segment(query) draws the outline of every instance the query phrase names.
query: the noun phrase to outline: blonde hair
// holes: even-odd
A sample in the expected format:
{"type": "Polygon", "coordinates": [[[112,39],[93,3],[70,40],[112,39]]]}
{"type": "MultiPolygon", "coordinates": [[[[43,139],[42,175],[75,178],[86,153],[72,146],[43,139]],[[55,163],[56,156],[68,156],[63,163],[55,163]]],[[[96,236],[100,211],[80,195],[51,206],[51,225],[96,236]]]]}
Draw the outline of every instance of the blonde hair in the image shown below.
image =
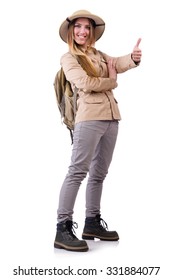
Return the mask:
{"type": "MultiPolygon", "coordinates": [[[[89,76],[98,77],[98,74],[91,60],[85,53],[82,49],[82,46],[79,45],[75,42],[74,37],[74,26],[76,19],[69,24],[67,42],[69,46],[70,52],[76,57],[78,61],[81,65],[84,70],[86,71],[89,76]]],[[[89,19],[90,23],[90,28],[89,43],[88,50],[93,49],[93,51],[95,51],[94,47],[93,47],[95,43],[95,29],[94,27],[95,23],[93,22],[94,21],[89,19]]]]}

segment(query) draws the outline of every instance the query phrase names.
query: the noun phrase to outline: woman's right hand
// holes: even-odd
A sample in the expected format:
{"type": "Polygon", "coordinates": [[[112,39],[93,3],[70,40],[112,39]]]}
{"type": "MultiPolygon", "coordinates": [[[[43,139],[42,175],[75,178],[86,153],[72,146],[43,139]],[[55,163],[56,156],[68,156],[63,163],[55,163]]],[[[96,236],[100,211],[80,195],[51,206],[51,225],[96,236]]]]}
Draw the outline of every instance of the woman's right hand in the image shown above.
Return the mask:
{"type": "Polygon", "coordinates": [[[114,60],[113,59],[109,59],[107,63],[108,70],[109,74],[109,78],[115,78],[113,79],[117,80],[117,73],[116,68],[114,64],[114,60]]]}

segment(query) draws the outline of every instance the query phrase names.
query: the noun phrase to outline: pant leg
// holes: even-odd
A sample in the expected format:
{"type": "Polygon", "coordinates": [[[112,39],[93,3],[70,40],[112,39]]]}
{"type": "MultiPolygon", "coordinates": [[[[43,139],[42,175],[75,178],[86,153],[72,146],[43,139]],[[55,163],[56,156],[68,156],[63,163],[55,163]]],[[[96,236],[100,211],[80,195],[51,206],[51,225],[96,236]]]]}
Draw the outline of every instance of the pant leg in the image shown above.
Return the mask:
{"type": "Polygon", "coordinates": [[[58,223],[66,220],[72,220],[73,211],[74,205],[79,188],[81,183],[86,176],[89,169],[92,158],[98,144],[101,138],[104,133],[104,129],[96,125],[98,121],[86,121],[88,122],[83,122],[76,124],[74,132],[74,140],[70,166],[67,174],[62,186],[60,193],[59,200],[59,204],[57,212],[58,216],[58,223]]]}
{"type": "Polygon", "coordinates": [[[100,204],[102,192],[103,182],[108,172],[108,169],[110,165],[112,159],[113,153],[115,147],[118,131],[118,122],[116,121],[108,121],[108,126],[104,134],[100,140],[97,146],[93,157],[92,160],[89,171],[89,176],[86,191],[86,217],[95,217],[96,214],[100,214],[100,204]]]}

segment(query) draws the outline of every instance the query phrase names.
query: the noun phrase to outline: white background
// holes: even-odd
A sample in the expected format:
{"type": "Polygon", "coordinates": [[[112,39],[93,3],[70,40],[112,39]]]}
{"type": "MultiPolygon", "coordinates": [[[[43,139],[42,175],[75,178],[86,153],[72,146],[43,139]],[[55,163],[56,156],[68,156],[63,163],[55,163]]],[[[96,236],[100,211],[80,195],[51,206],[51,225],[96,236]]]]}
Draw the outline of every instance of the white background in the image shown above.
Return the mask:
{"type": "MultiPolygon", "coordinates": [[[[171,127],[172,116],[171,103],[172,83],[171,72],[171,10],[170,1],[166,0],[139,1],[133,0],[100,1],[54,0],[5,0],[0,2],[0,136],[0,168],[1,174],[0,191],[1,261],[1,279],[27,279],[26,276],[13,276],[13,269],[19,266],[26,269],[31,267],[46,268],[65,268],[69,266],[76,268],[97,268],[99,276],[85,276],[86,279],[146,279],[169,279],[171,260],[171,198],[170,189],[172,185],[171,172],[172,144],[171,127]],[[78,9],[86,9],[102,17],[106,23],[106,29],[102,38],[97,42],[96,47],[109,55],[118,56],[130,53],[139,37],[143,38],[140,45],[143,54],[141,66],[118,76],[118,87],[114,93],[119,103],[122,119],[113,160],[105,183],[102,200],[102,216],[108,224],[110,229],[116,229],[121,237],[119,243],[111,242],[88,242],[90,250],[84,253],[77,253],[60,250],[54,250],[53,245],[56,228],[56,212],[58,204],[58,195],[70,161],[71,146],[69,133],[61,123],[53,87],[54,77],[60,66],[59,62],[61,55],[67,51],[67,46],[58,35],[59,26],[64,19],[78,9]],[[105,275],[107,266],[161,266],[158,276],[109,276],[105,275]]],[[[74,219],[78,223],[77,236],[81,237],[85,216],[85,179],[76,200],[74,219]]],[[[36,276],[42,279],[54,279],[61,276],[36,276]]],[[[84,276],[73,276],[78,279],[84,276]]],[[[27,276],[30,280],[35,276],[27,276]]],[[[68,279],[72,276],[64,276],[68,279]]]]}

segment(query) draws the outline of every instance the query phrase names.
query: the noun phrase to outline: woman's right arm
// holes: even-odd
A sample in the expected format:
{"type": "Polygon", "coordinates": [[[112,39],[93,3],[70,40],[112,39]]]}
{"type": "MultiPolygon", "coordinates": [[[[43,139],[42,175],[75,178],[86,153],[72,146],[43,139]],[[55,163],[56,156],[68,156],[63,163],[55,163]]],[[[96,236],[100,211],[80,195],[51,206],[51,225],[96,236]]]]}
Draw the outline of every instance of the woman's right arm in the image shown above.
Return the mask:
{"type": "Polygon", "coordinates": [[[107,78],[99,77],[92,77],[88,76],[86,72],[81,66],[78,62],[76,58],[69,53],[67,53],[61,57],[61,65],[64,71],[67,80],[72,83],[78,88],[88,93],[89,92],[102,92],[106,91],[111,90],[117,87],[117,84],[116,79],[114,75],[110,75],[112,76],[107,78]]]}

